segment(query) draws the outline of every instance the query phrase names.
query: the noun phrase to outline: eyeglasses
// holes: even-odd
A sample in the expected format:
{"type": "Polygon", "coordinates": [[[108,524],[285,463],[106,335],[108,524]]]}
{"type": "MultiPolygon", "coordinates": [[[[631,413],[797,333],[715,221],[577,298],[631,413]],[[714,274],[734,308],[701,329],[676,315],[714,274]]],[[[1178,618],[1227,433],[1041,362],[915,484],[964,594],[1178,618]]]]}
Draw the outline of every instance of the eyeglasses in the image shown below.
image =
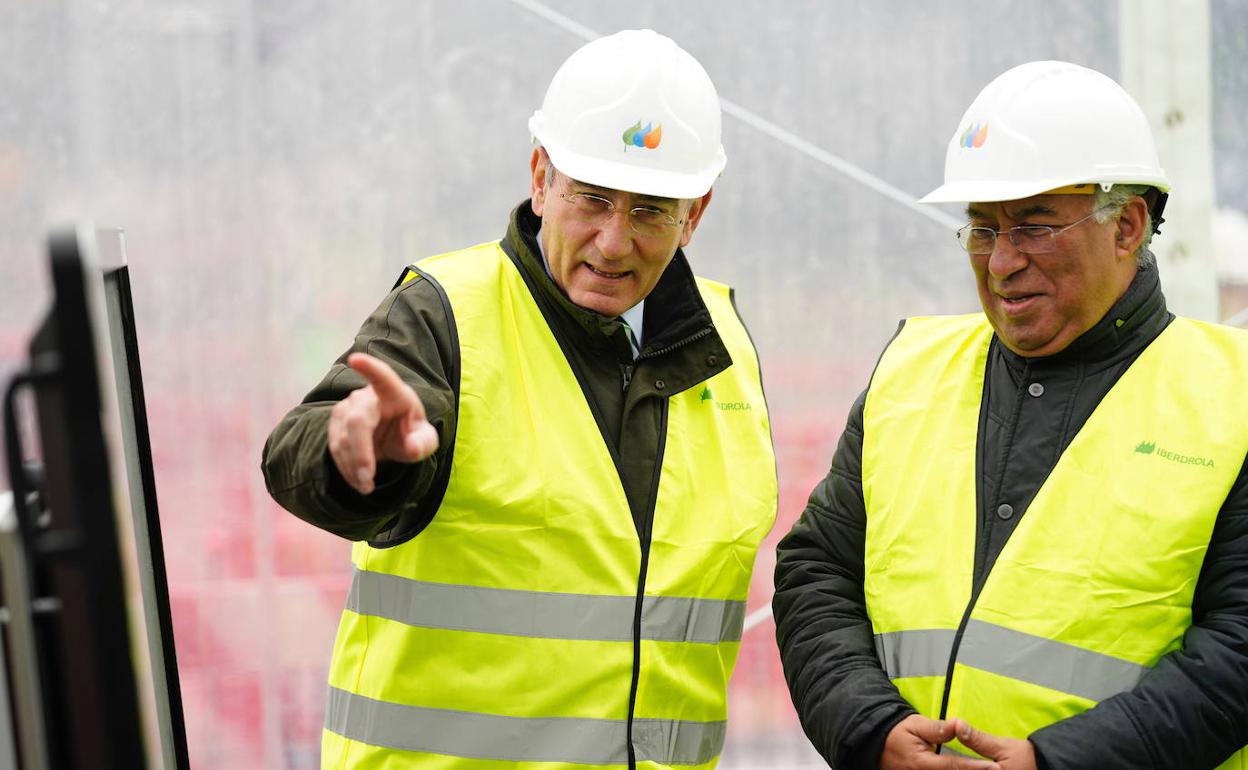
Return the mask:
{"type": "Polygon", "coordinates": [[[1079,225],[1096,215],[1111,208],[1112,205],[1098,208],[1079,220],[1064,226],[1030,225],[1016,226],[1003,231],[983,226],[967,225],[956,231],[956,236],[960,244],[968,253],[977,255],[992,254],[999,235],[1007,235],[1012,245],[1022,252],[1030,254],[1052,253],[1057,249],[1056,236],[1079,225]]]}
{"type": "MultiPolygon", "coordinates": [[[[656,237],[669,234],[671,230],[684,224],[686,220],[677,218],[656,207],[638,205],[627,210],[627,219],[633,232],[644,237],[656,237]]],[[[558,196],[570,205],[572,214],[581,221],[593,225],[601,225],[617,211],[615,203],[609,199],[589,192],[561,192],[558,196]]]]}

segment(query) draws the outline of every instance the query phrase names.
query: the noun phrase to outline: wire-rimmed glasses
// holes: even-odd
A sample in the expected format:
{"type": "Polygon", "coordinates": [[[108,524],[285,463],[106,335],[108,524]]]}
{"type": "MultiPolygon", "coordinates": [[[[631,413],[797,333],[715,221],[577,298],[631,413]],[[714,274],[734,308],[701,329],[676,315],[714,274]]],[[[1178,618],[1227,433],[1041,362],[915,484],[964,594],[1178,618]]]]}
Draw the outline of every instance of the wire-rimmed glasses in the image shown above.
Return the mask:
{"type": "Polygon", "coordinates": [[[1036,225],[1018,225],[1005,230],[999,230],[989,227],[969,224],[957,230],[955,234],[960,244],[968,253],[978,255],[991,254],[1000,235],[1007,235],[1012,245],[1020,251],[1029,254],[1051,253],[1057,249],[1056,236],[1084,222],[1113,206],[1103,206],[1094,210],[1086,216],[1072,223],[1062,226],[1036,225]]]}

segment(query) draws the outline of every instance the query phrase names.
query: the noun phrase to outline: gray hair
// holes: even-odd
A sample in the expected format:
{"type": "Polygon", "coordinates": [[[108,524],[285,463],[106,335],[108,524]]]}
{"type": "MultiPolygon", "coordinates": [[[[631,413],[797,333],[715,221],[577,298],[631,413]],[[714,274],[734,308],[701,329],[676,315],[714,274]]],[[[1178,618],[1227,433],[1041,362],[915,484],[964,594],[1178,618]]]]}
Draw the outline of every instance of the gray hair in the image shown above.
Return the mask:
{"type": "MultiPolygon", "coordinates": [[[[1151,189],[1149,185],[1115,184],[1106,192],[1099,184],[1095,186],[1093,206],[1094,210],[1100,210],[1093,218],[1099,225],[1121,215],[1127,203],[1134,197],[1141,197],[1151,189]]],[[[1154,265],[1156,261],[1155,256],[1149,247],[1153,234],[1153,224],[1151,214],[1147,209],[1147,199],[1145,199],[1146,211],[1144,226],[1145,235],[1136,252],[1137,266],[1141,268],[1154,265]]]]}

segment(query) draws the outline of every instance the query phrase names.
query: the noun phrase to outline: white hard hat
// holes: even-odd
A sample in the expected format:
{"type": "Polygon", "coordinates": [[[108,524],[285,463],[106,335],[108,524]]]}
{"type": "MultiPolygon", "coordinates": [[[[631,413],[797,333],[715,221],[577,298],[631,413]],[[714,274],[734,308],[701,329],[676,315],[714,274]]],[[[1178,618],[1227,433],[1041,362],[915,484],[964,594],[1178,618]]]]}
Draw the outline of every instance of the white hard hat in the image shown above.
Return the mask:
{"type": "Polygon", "coordinates": [[[556,72],[541,107],[529,120],[530,133],[545,149],[558,170],[579,181],[613,189],[668,198],[696,198],[705,194],[725,167],[726,157],[721,144],[721,117],[719,99],[710,78],[700,64],[672,40],[650,30],[629,30],[594,40],[573,53],[556,72]]]}
{"type": "Polygon", "coordinates": [[[1113,184],[1145,184],[1168,192],[1170,184],[1159,162],[1149,125],[1140,107],[1124,89],[1104,74],[1074,64],[1055,61],[1035,61],[1017,66],[996,77],[979,94],[964,115],[947,147],[944,184],[922,198],[920,202],[987,202],[1020,199],[1080,184],[1099,183],[1106,189],[1113,184]]]}

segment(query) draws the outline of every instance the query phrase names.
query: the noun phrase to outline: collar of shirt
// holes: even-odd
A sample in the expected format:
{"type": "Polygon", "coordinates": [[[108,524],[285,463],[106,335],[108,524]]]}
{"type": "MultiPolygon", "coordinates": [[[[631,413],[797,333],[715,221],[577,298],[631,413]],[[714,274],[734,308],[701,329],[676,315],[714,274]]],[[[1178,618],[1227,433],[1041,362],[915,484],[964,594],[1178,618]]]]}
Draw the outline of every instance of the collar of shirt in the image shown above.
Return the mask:
{"type": "Polygon", "coordinates": [[[620,316],[621,320],[631,328],[632,334],[630,341],[633,345],[633,352],[634,360],[640,353],[639,347],[640,343],[643,338],[644,304],[644,299],[633,307],[626,311],[620,316]]]}

